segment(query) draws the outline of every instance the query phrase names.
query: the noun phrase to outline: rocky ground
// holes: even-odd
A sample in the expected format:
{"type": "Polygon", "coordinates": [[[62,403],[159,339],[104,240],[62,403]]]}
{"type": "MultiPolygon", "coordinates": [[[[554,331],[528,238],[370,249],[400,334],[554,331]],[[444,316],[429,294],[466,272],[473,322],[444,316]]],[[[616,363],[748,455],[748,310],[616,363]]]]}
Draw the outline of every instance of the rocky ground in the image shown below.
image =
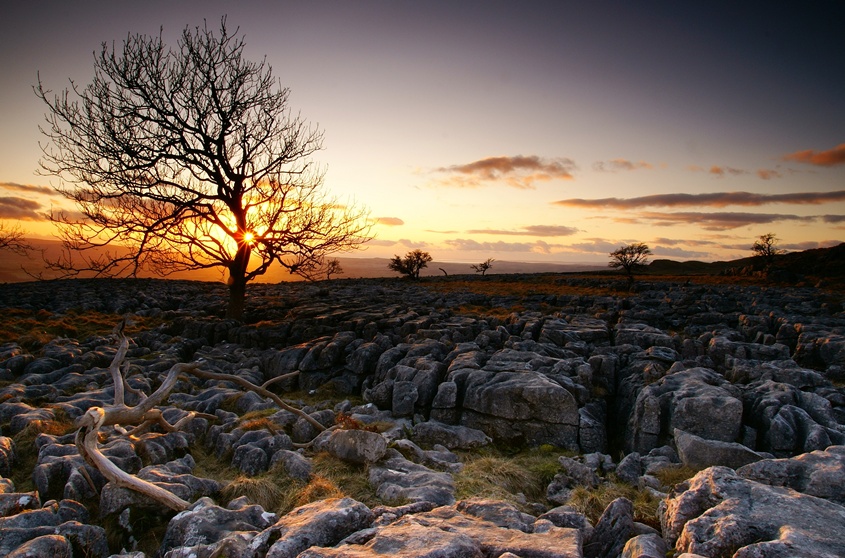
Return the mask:
{"type": "Polygon", "coordinates": [[[271,390],[315,419],[324,429],[235,382],[180,375],[162,410],[177,432],[158,428],[129,435],[121,427],[103,427],[98,440],[104,454],[121,469],[160,486],[192,504],[179,514],[110,481],[79,456],[70,423],[90,409],[114,404],[115,391],[109,370],[118,346],[110,337],[19,339],[0,348],[0,556],[257,557],[378,556],[664,557],[671,554],[712,557],[845,556],[845,314],[841,297],[818,288],[704,284],[650,279],[628,294],[615,279],[550,274],[543,289],[524,277],[426,280],[357,280],[252,286],[244,322],[223,319],[227,290],[218,284],[146,280],[84,280],[0,285],[0,309],[7,322],[26,314],[41,320],[130,315],[137,322],[123,370],[131,387],[149,395],[177,363],[197,362],[204,369],[234,375],[271,390]],[[455,481],[472,453],[492,448],[555,448],[561,454],[543,496],[506,500],[458,497],[455,481]],[[321,454],[356,466],[378,500],[368,503],[333,493],[278,515],[243,486],[270,473],[312,484],[321,454]],[[574,493],[624,483],[661,502],[653,522],[639,521],[630,498],[616,498],[593,520],[571,505],[574,493]],[[237,483],[204,476],[209,457],[240,473],[237,483]],[[690,472],[684,483],[667,482],[667,472],[690,472]],[[150,537],[159,524],[161,535],[151,551],[150,537]],[[491,281],[508,283],[508,289],[489,289],[491,281]]]}

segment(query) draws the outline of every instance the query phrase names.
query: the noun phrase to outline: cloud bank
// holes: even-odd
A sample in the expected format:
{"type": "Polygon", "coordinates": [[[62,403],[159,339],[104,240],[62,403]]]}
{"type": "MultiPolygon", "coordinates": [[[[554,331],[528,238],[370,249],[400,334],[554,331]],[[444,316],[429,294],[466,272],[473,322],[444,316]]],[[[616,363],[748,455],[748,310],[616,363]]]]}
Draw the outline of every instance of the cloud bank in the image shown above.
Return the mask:
{"type": "Polygon", "coordinates": [[[379,217],[375,219],[376,224],[388,226],[399,226],[404,225],[404,221],[402,219],[394,217],[379,217]]]}
{"type": "Polygon", "coordinates": [[[799,151],[782,156],[783,160],[818,166],[822,166],[827,167],[845,164],[845,142],[831,149],[823,151],[807,150],[799,151]]]}
{"type": "Polygon", "coordinates": [[[13,219],[34,221],[39,220],[43,220],[46,218],[42,211],[42,205],[35,201],[18,197],[0,197],[0,219],[13,219]]]}
{"type": "Polygon", "coordinates": [[[464,164],[438,168],[437,172],[449,175],[441,184],[446,186],[461,187],[479,187],[487,183],[502,181],[509,186],[521,189],[533,189],[536,182],[560,179],[565,180],[573,179],[573,172],[577,166],[572,160],[567,158],[546,159],[536,156],[518,156],[509,156],[491,157],[464,164]]]}
{"type": "Polygon", "coordinates": [[[577,198],[554,201],[554,205],[592,209],[628,209],[652,206],[671,207],[684,207],[699,206],[715,207],[738,206],[758,206],[773,204],[817,205],[832,202],[838,202],[845,201],[845,190],[827,192],[805,192],[782,194],[759,194],[747,192],[722,192],[698,194],[687,194],[681,193],[652,195],[630,198],[617,198],[585,199],[577,198]]]}
{"type": "Polygon", "coordinates": [[[607,161],[599,161],[593,164],[593,169],[600,172],[606,172],[629,171],[644,169],[650,170],[655,167],[651,164],[644,161],[634,162],[624,159],[614,159],[607,161]]]}
{"type": "Polygon", "coordinates": [[[26,185],[12,182],[0,182],[0,189],[18,192],[47,195],[50,196],[59,196],[60,194],[52,188],[43,186],[26,185]]]}
{"type": "Polygon", "coordinates": [[[528,236],[553,237],[570,236],[581,231],[577,228],[565,226],[537,225],[527,226],[519,230],[483,229],[468,230],[466,234],[484,234],[505,235],[528,236]]]}

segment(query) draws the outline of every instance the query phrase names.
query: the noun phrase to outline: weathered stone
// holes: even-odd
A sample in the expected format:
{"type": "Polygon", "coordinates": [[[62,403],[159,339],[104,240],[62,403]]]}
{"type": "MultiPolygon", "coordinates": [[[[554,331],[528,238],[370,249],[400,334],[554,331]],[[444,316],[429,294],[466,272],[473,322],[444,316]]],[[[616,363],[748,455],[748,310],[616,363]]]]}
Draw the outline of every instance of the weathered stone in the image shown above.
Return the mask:
{"type": "Polygon", "coordinates": [[[701,472],[678,488],[668,499],[661,516],[664,537],[680,552],[689,552],[706,556],[838,556],[845,548],[845,508],[832,502],[779,487],[773,487],[743,478],[727,467],[711,467],[701,472]]]}
{"type": "Polygon", "coordinates": [[[658,534],[646,534],[636,536],[628,540],[622,550],[619,558],[666,558],[669,548],[665,541],[658,534]]]}
{"type": "Polygon", "coordinates": [[[584,545],[584,558],[613,558],[617,557],[630,537],[633,529],[633,505],[631,501],[625,498],[617,498],[608,505],[597,522],[590,538],[584,545]]]}
{"type": "Polygon", "coordinates": [[[753,451],[739,443],[708,440],[675,428],[674,437],[679,457],[683,465],[696,470],[701,470],[713,465],[720,465],[736,469],[742,466],[765,458],[765,456],[753,451]]]}
{"type": "Polygon", "coordinates": [[[266,512],[258,505],[246,506],[235,510],[218,507],[210,498],[205,497],[199,499],[188,509],[174,516],[170,521],[159,551],[162,554],[180,547],[193,548],[193,552],[197,552],[196,546],[207,547],[239,533],[249,533],[256,534],[270,527],[277,519],[275,514],[266,512]]]}
{"type": "Polygon", "coordinates": [[[298,556],[302,558],[361,558],[386,555],[402,558],[452,558],[457,557],[476,558],[510,555],[538,558],[580,558],[580,534],[577,530],[560,528],[550,524],[531,533],[500,526],[492,522],[460,512],[456,506],[441,506],[429,512],[407,515],[388,525],[376,529],[367,540],[356,544],[343,544],[334,548],[321,548],[313,547],[298,556]]]}
{"type": "Polygon", "coordinates": [[[387,443],[384,437],[379,433],[362,430],[336,430],[331,433],[324,447],[329,453],[343,460],[361,464],[377,462],[384,456],[387,450],[387,443]]]}
{"type": "Polygon", "coordinates": [[[774,486],[787,487],[802,493],[826,499],[845,506],[845,446],[832,446],[823,451],[815,451],[786,459],[768,459],[749,464],[737,469],[737,474],[747,479],[774,486]]]}
{"type": "Polygon", "coordinates": [[[426,501],[441,505],[449,505],[455,502],[455,489],[454,482],[450,474],[434,471],[422,465],[411,462],[396,451],[391,449],[387,454],[387,458],[381,462],[370,466],[369,473],[369,481],[376,489],[376,493],[379,498],[389,502],[405,499],[412,502],[426,501]]]}
{"type": "Polygon", "coordinates": [[[472,449],[487,445],[493,440],[482,431],[464,426],[443,424],[433,420],[414,424],[412,436],[418,443],[429,445],[440,444],[449,449],[472,449]]]}
{"type": "Polygon", "coordinates": [[[302,506],[293,510],[282,517],[274,524],[257,535],[250,544],[256,555],[268,558],[294,558],[311,546],[333,546],[352,533],[369,527],[373,520],[373,513],[367,506],[350,498],[331,498],[302,506]]]}

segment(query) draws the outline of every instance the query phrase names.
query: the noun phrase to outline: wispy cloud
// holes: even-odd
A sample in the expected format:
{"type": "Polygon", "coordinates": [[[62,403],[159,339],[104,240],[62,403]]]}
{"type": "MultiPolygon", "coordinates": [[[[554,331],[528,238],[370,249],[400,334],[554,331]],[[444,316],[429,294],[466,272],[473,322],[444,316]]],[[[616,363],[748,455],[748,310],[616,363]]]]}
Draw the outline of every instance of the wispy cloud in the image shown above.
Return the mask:
{"type": "Polygon", "coordinates": [[[547,243],[543,241],[527,242],[506,242],[502,241],[492,242],[480,242],[473,239],[459,238],[445,241],[445,244],[457,251],[468,251],[489,253],[490,252],[512,252],[549,254],[561,250],[561,245],[547,243]]]}
{"type": "Polygon", "coordinates": [[[435,171],[449,175],[439,183],[446,186],[461,187],[479,187],[487,183],[502,181],[511,187],[523,189],[533,189],[536,182],[547,181],[559,179],[572,179],[576,164],[570,159],[566,158],[546,159],[535,156],[523,156],[504,156],[481,159],[470,163],[439,168],[435,171]]]}
{"type": "Polygon", "coordinates": [[[710,253],[701,251],[691,250],[675,247],[669,247],[658,245],[652,246],[652,251],[655,256],[662,256],[676,258],[703,258],[709,256],[710,253]]]}
{"type": "Polygon", "coordinates": [[[758,169],[756,173],[761,179],[765,180],[769,180],[782,177],[782,173],[780,171],[771,169],[758,169]]]}
{"type": "Polygon", "coordinates": [[[675,212],[671,213],[651,212],[645,212],[638,216],[640,222],[646,221],[656,226],[671,226],[696,224],[706,230],[717,231],[728,230],[750,225],[768,224],[781,221],[815,222],[819,216],[803,216],[787,214],[765,214],[741,212],[716,212],[712,213],[692,212],[675,212]]]}
{"type": "Polygon", "coordinates": [[[674,246],[678,245],[693,246],[713,246],[718,244],[712,240],[692,239],[671,239],[663,237],[653,239],[653,243],[657,245],[661,245],[674,246]]]}
{"type": "Polygon", "coordinates": [[[12,182],[0,182],[0,189],[17,192],[21,192],[54,196],[61,196],[58,192],[52,188],[43,186],[26,185],[12,182]]]}
{"type": "Polygon", "coordinates": [[[653,164],[643,161],[635,162],[628,160],[619,158],[606,161],[599,161],[593,164],[593,169],[600,172],[607,172],[630,171],[642,169],[646,169],[650,170],[654,168],[653,164]]]}
{"type": "Polygon", "coordinates": [[[845,215],[821,215],[821,220],[826,223],[833,224],[845,223],[845,215]]]}
{"type": "Polygon", "coordinates": [[[391,247],[399,249],[421,249],[428,248],[430,244],[423,241],[415,241],[408,239],[400,239],[396,240],[392,239],[382,239],[376,238],[371,240],[367,244],[368,246],[391,247]]]}
{"type": "Polygon", "coordinates": [[[518,230],[486,229],[467,230],[467,234],[485,234],[504,235],[527,236],[553,237],[570,236],[580,232],[577,228],[565,226],[538,225],[524,227],[518,230]]]}
{"type": "Polygon", "coordinates": [[[696,194],[675,193],[671,194],[661,194],[629,198],[612,198],[590,199],[573,198],[551,202],[555,205],[593,209],[629,209],[643,207],[696,207],[757,206],[773,204],[816,205],[832,202],[845,201],[845,190],[827,192],[804,192],[781,194],[759,194],[747,192],[723,192],[696,194]]]}
{"type": "Polygon", "coordinates": [[[388,226],[399,226],[404,225],[404,221],[402,219],[394,217],[379,217],[375,219],[376,224],[388,226]]]}
{"type": "Polygon", "coordinates": [[[43,212],[43,208],[41,204],[32,200],[16,197],[0,197],[0,219],[37,220],[44,220],[46,217],[43,212]]]}
{"type": "Polygon", "coordinates": [[[845,142],[831,149],[822,151],[810,150],[799,151],[782,156],[783,160],[818,166],[833,166],[845,164],[845,142]]]}

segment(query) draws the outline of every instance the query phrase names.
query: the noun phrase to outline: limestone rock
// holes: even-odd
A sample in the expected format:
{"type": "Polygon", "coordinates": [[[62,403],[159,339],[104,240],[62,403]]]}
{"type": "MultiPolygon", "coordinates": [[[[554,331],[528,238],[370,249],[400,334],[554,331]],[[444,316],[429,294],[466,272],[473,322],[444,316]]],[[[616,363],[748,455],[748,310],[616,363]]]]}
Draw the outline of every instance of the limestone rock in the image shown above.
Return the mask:
{"type": "Polygon", "coordinates": [[[787,459],[768,459],[749,464],[737,469],[737,474],[747,479],[774,486],[787,487],[802,493],[826,499],[845,506],[845,446],[832,446],[823,451],[815,451],[787,459]]]}
{"type": "Polygon", "coordinates": [[[675,428],[674,436],[676,446],[682,464],[693,469],[701,470],[710,466],[719,465],[736,469],[745,465],[765,458],[765,456],[753,451],[739,443],[705,439],[690,433],[675,428]]]}
{"type": "Polygon", "coordinates": [[[845,508],[833,502],[780,487],[774,487],[743,478],[727,467],[710,467],[683,484],[670,497],[663,508],[661,519],[664,537],[675,546],[676,552],[687,552],[709,556],[839,556],[845,551],[845,508]]]}

